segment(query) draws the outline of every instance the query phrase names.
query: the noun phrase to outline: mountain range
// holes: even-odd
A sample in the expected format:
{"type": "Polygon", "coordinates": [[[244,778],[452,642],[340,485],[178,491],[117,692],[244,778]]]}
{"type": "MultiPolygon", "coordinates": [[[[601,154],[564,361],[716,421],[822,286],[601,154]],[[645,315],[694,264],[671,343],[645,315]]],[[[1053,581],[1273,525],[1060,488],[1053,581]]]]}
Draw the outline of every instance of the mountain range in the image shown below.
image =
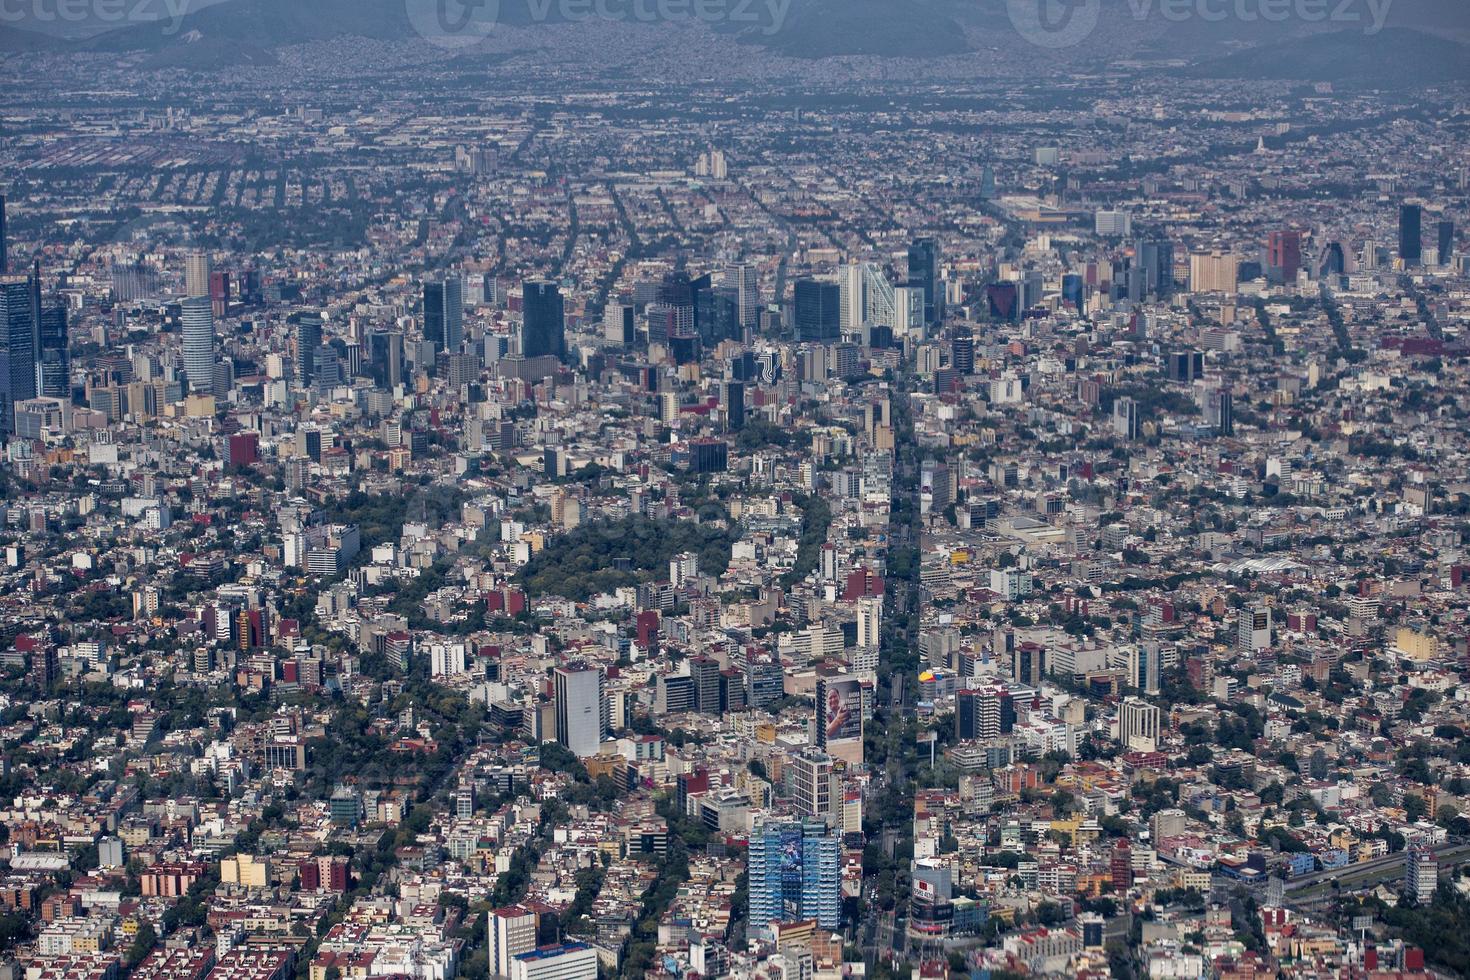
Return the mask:
{"type": "MultiPolygon", "coordinates": [[[[785,56],[810,59],[845,56],[928,59],[985,50],[1007,54],[1018,64],[1044,66],[1049,61],[1104,63],[1124,59],[1165,59],[1190,63],[1191,73],[1224,78],[1296,78],[1380,87],[1419,87],[1470,78],[1470,3],[1452,0],[1327,0],[1323,8],[1359,17],[1345,29],[1341,20],[1309,23],[1296,19],[1164,17],[1164,0],[791,0],[779,30],[727,26],[723,32],[785,56]],[[1076,47],[1058,51],[1028,46],[1011,24],[1007,3],[1097,4],[1097,27],[1076,47]],[[1387,29],[1374,31],[1376,16],[1387,29]]],[[[13,28],[0,33],[0,51],[71,50],[141,55],[143,66],[207,69],[229,65],[270,63],[277,48],[352,36],[387,42],[418,40],[403,0],[217,0],[206,6],[193,6],[176,24],[141,23],[70,39],[13,28]]],[[[542,0],[499,0],[497,22],[514,25],[557,24],[559,3],[542,0]]],[[[1201,0],[1211,12],[1258,4],[1261,0],[1201,0]]],[[[749,9],[766,10],[765,0],[754,0],[749,9]]]]}

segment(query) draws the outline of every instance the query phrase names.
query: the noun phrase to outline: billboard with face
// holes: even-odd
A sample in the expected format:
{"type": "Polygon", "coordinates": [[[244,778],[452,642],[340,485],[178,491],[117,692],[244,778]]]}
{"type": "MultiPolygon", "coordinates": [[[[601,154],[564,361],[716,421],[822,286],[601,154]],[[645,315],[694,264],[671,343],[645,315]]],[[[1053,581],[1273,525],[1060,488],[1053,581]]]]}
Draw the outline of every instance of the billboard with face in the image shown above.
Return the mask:
{"type": "Polygon", "coordinates": [[[844,678],[826,681],[821,708],[821,722],[826,742],[830,751],[831,743],[862,739],[862,707],[861,684],[857,679],[844,678]]]}

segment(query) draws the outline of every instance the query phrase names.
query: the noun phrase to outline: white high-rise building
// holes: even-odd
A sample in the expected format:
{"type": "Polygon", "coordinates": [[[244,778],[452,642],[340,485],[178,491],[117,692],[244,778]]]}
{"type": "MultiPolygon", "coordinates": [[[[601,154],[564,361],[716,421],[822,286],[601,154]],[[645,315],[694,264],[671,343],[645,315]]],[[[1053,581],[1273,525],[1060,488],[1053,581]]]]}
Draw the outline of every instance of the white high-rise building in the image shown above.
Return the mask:
{"type": "Polygon", "coordinates": [[[190,252],[186,257],[185,274],[185,290],[188,297],[209,296],[210,278],[212,270],[211,258],[207,252],[190,252]]]}
{"type": "Polygon", "coordinates": [[[877,264],[866,263],[850,263],[844,267],[840,281],[841,324],[844,332],[858,332],[865,323],[889,327],[898,332],[901,326],[896,291],[877,264]]]}
{"type": "Polygon", "coordinates": [[[1237,615],[1236,646],[1238,653],[1254,653],[1269,647],[1271,643],[1271,627],[1272,619],[1270,606],[1261,606],[1239,610],[1237,615]]]}
{"type": "Polygon", "coordinates": [[[207,295],[198,295],[186,299],[182,305],[182,341],[184,365],[191,392],[214,393],[215,332],[211,301],[207,295]]]}
{"type": "Polygon", "coordinates": [[[507,977],[511,976],[513,960],[517,955],[533,951],[536,947],[537,918],[535,913],[521,906],[512,906],[493,910],[488,913],[487,931],[489,968],[492,976],[507,977]]]}
{"type": "Polygon", "coordinates": [[[896,335],[907,335],[922,341],[926,335],[924,316],[924,296],[923,289],[915,286],[903,286],[893,288],[894,300],[893,328],[896,335]]]}
{"type": "Polygon", "coordinates": [[[1118,739],[1131,751],[1153,752],[1157,749],[1160,733],[1160,712],[1157,706],[1137,698],[1126,698],[1120,706],[1118,739]]]}
{"type": "Polygon", "coordinates": [[[580,758],[585,758],[597,754],[607,727],[603,691],[603,673],[595,667],[557,667],[554,674],[556,741],[580,758]]]}
{"type": "Polygon", "coordinates": [[[882,617],[882,599],[875,597],[865,597],[857,601],[858,612],[857,621],[857,646],[861,648],[875,648],[879,646],[882,617]]]}
{"type": "Polygon", "coordinates": [[[1131,216],[1128,212],[1111,210],[1100,210],[1095,213],[1095,233],[1100,236],[1120,236],[1125,237],[1131,234],[1131,216]]]}

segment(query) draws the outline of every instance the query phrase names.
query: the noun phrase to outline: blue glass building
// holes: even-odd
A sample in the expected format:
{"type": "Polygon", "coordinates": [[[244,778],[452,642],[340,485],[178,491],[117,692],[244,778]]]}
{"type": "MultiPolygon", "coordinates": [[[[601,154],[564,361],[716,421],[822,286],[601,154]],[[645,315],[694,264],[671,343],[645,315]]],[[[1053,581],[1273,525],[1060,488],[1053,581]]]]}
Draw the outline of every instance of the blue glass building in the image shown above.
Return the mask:
{"type": "Polygon", "coordinates": [[[757,826],[750,840],[748,858],[749,924],[757,935],[768,936],[770,923],[815,919],[821,928],[835,930],[841,927],[842,885],[842,860],[840,839],[821,820],[809,819],[804,821],[775,822],[757,826]]]}

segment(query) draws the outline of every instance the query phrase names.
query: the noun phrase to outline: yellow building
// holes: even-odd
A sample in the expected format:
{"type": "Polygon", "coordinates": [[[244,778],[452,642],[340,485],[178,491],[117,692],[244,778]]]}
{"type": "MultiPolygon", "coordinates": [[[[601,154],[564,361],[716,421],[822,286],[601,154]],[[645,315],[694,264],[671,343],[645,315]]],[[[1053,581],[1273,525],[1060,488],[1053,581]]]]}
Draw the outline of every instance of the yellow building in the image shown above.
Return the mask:
{"type": "Polygon", "coordinates": [[[222,859],[220,873],[221,883],[233,885],[244,888],[265,888],[269,886],[270,876],[270,866],[268,860],[245,854],[222,859]]]}

